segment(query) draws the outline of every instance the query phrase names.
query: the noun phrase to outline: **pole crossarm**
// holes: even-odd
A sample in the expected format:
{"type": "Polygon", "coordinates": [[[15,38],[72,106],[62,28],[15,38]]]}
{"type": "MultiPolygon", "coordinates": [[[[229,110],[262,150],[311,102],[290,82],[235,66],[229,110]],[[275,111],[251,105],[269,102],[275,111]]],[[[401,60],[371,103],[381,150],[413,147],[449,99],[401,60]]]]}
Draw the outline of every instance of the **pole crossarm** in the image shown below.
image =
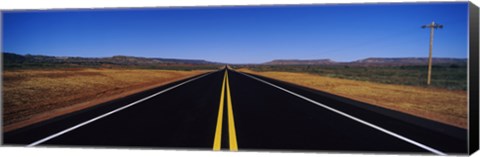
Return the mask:
{"type": "Polygon", "coordinates": [[[438,23],[433,22],[431,23],[426,25],[422,25],[422,28],[435,28],[433,29],[441,28],[439,29],[443,28],[443,25],[442,24],[438,24],[438,23]]]}

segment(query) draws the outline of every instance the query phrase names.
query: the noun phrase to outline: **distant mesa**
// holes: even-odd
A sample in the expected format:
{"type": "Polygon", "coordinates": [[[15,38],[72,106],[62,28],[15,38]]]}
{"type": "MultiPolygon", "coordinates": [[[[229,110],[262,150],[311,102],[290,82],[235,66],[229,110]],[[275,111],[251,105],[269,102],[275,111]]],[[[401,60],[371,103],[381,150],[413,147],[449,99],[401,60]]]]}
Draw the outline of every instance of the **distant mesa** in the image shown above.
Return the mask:
{"type": "MultiPolygon", "coordinates": [[[[418,58],[410,57],[408,58],[368,58],[350,62],[350,64],[361,65],[424,65],[428,64],[428,58],[418,58]]],[[[435,64],[462,64],[467,62],[467,59],[455,58],[432,58],[432,63],[435,64]]]]}
{"type": "MultiPolygon", "coordinates": [[[[281,59],[263,63],[265,65],[341,65],[364,66],[391,66],[414,65],[428,65],[428,58],[421,58],[407,57],[405,58],[370,58],[362,59],[350,62],[336,62],[329,59],[307,60],[295,60],[297,59],[285,60],[281,59]]],[[[432,58],[433,64],[466,64],[467,59],[463,58],[432,58]]]]}
{"type": "MultiPolygon", "coordinates": [[[[363,59],[355,61],[353,62],[360,63],[402,63],[417,64],[421,64],[427,62],[428,62],[428,58],[366,58],[368,59],[363,59]]],[[[450,58],[432,58],[432,60],[438,63],[442,63],[461,62],[466,61],[466,59],[450,58]]]]}
{"type": "Polygon", "coordinates": [[[13,53],[9,53],[3,52],[3,58],[4,64],[38,64],[40,63],[45,64],[49,64],[88,65],[94,66],[97,65],[107,65],[130,66],[144,66],[167,65],[198,65],[217,64],[221,64],[219,63],[211,62],[203,60],[185,59],[178,59],[156,58],[148,58],[140,57],[124,56],[102,57],[101,58],[85,57],[58,57],[54,56],[34,55],[21,55],[13,53]]]}

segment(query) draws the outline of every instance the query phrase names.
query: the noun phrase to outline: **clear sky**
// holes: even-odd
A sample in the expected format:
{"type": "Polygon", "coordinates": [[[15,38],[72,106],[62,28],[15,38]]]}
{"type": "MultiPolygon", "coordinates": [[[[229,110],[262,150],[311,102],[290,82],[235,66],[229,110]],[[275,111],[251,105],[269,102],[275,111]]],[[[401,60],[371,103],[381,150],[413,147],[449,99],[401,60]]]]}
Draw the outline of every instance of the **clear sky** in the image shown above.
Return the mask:
{"type": "Polygon", "coordinates": [[[444,29],[435,30],[434,57],[467,58],[467,35],[468,2],[463,2],[449,3],[371,4],[316,5],[300,6],[265,6],[231,7],[115,9],[27,11],[8,11],[3,13],[3,51],[24,54],[35,54],[60,56],[107,57],[115,55],[168,58],[199,59],[227,63],[261,63],[276,59],[331,59],[337,61],[351,61],[371,57],[428,57],[429,30],[420,27],[433,21],[444,24],[444,29]]]}

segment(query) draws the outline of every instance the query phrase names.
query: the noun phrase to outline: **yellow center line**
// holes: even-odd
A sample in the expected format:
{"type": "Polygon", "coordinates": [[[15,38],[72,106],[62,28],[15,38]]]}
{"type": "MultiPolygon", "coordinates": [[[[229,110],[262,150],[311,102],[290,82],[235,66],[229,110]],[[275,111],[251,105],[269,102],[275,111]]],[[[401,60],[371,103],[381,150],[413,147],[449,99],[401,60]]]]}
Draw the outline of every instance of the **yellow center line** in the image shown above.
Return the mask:
{"type": "Polygon", "coordinates": [[[222,85],[221,94],[218,113],[216,130],[214,140],[213,150],[218,152],[221,148],[221,143],[222,125],[224,105],[225,90],[226,88],[227,102],[228,126],[229,142],[230,151],[238,151],[238,148],[236,134],[234,120],[232,104],[231,99],[229,83],[227,70],[226,69],[224,76],[223,82],[222,85]]]}
{"type": "Polygon", "coordinates": [[[226,78],[226,84],[227,96],[228,114],[229,140],[230,151],[238,151],[238,148],[236,134],[234,120],[232,104],[231,100],[229,83],[228,76],[228,72],[225,73],[227,73],[226,78]]]}
{"type": "Polygon", "coordinates": [[[221,148],[221,143],[222,125],[224,105],[224,96],[225,86],[227,74],[226,71],[224,77],[222,84],[221,95],[220,99],[218,115],[217,122],[216,130],[214,139],[213,150],[216,151],[220,150],[221,148]]]}

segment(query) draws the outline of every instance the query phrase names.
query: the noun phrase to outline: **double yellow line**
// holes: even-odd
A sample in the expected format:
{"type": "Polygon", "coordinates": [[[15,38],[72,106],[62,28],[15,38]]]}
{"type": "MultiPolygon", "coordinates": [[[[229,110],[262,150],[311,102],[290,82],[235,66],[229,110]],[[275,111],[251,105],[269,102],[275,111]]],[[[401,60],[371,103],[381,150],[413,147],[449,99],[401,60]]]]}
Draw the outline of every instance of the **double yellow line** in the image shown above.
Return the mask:
{"type": "Polygon", "coordinates": [[[237,143],[235,127],[234,120],[232,105],[231,100],[229,83],[228,78],[228,73],[226,69],[225,71],[222,85],[221,94],[219,108],[217,122],[216,130],[215,135],[213,147],[213,150],[217,151],[221,149],[221,144],[222,124],[223,116],[224,104],[224,100],[225,88],[226,90],[227,103],[228,125],[229,143],[230,151],[238,151],[238,147],[237,143]]]}

